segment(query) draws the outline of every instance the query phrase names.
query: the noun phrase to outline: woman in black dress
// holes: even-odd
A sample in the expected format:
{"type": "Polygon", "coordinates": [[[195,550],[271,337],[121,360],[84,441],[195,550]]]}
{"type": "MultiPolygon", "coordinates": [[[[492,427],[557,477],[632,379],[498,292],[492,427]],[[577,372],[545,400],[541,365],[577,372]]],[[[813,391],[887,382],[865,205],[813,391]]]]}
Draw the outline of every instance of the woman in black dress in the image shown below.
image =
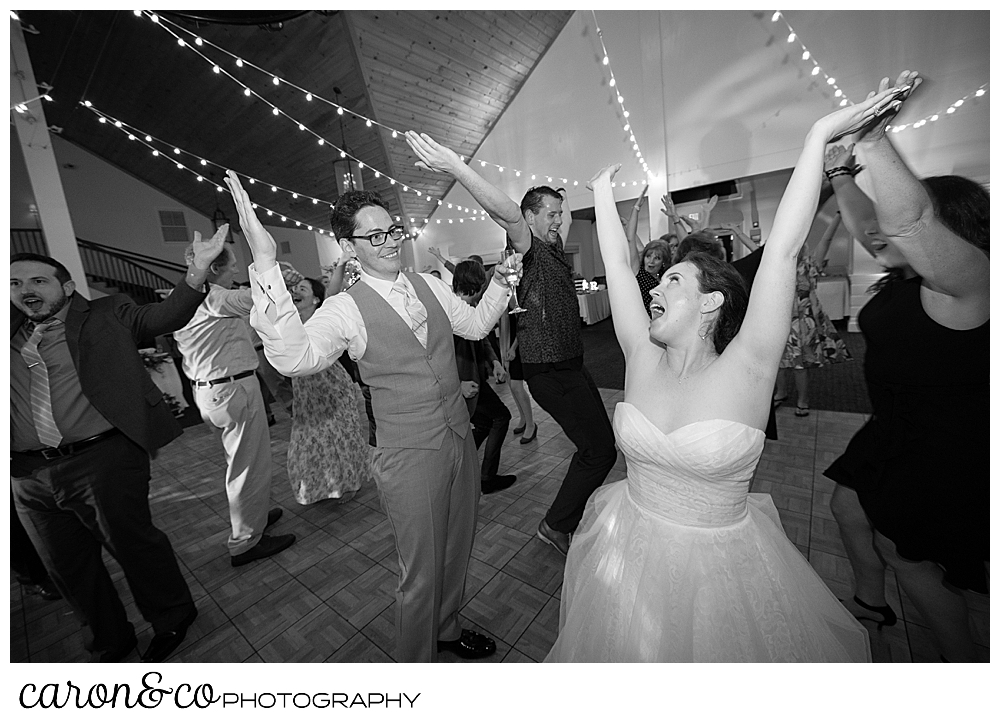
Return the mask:
{"type": "MultiPolygon", "coordinates": [[[[825,474],[838,483],[831,504],[855,572],[856,596],[845,603],[857,617],[892,626],[896,613],[885,604],[883,562],[894,571],[900,585],[934,635],[944,661],[967,662],[977,660],[963,589],[986,593],[989,546],[989,194],[975,182],[953,176],[917,180],[907,168],[885,134],[886,118],[854,138],[873,188],[877,226],[855,231],[890,274],[858,317],[866,342],[865,374],[874,414],[825,474]]],[[[853,183],[847,173],[832,176],[846,225],[851,229],[853,183]]],[[[903,72],[895,86],[915,88],[920,81],[916,73],[903,72]]]]}

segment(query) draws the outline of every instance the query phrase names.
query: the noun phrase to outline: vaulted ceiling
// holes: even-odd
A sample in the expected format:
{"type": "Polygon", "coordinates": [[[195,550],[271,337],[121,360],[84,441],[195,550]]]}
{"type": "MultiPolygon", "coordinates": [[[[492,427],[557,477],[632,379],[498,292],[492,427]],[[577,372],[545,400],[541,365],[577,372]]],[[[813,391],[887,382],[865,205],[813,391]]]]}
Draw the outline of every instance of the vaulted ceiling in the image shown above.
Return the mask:
{"type": "Polygon", "coordinates": [[[333,203],[337,196],[333,167],[340,145],[363,163],[363,187],[377,191],[410,229],[432,213],[451,185],[451,177],[416,169],[415,159],[402,137],[392,138],[392,129],[424,131],[460,154],[471,157],[567,21],[571,11],[366,11],[225,13],[228,24],[219,24],[220,13],[204,13],[202,18],[166,12],[158,23],[127,11],[20,11],[36,81],[51,84],[54,102],[45,104],[46,121],[67,139],[209,217],[219,204],[234,219],[231,201],[214,190],[225,167],[259,182],[248,188],[254,200],[276,214],[266,222],[278,224],[280,215],[328,230],[328,206],[302,197],[309,196],[333,203]],[[111,123],[100,124],[94,109],[120,121],[138,137],[132,141],[111,123]],[[345,113],[320,99],[338,99],[345,113]],[[220,48],[243,60],[242,68],[220,48]],[[154,139],[148,146],[142,142],[146,133],[154,139]],[[193,46],[195,36],[207,41],[193,46]]]}

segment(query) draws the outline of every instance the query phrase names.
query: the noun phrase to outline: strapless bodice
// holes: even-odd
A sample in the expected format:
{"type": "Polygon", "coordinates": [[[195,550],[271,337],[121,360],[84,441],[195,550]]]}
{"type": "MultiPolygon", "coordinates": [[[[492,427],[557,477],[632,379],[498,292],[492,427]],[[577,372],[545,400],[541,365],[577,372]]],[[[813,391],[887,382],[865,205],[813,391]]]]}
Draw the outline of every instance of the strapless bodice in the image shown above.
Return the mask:
{"type": "Polygon", "coordinates": [[[764,446],[764,432],[738,422],[719,419],[697,421],[665,435],[633,405],[622,401],[616,407],[614,425],[618,443],[628,462],[628,494],[638,506],[678,524],[697,527],[722,527],[735,524],[746,516],[749,483],[764,446]]]}

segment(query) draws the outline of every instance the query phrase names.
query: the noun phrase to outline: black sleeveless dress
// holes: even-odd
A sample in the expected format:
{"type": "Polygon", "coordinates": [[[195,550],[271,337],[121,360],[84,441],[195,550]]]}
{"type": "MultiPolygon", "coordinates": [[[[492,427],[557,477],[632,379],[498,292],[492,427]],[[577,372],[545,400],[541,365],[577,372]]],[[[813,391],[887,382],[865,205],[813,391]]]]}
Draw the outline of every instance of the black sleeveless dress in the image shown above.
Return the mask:
{"type": "Polygon", "coordinates": [[[872,417],[850,442],[844,454],[823,473],[831,479],[854,490],[877,531],[895,543],[899,555],[907,560],[936,562],[944,568],[946,581],[959,588],[987,592],[985,563],[989,558],[989,321],[972,330],[949,330],[926,315],[920,300],[921,278],[892,281],[861,310],[858,321],[866,340],[865,375],[873,410],[872,417]]]}

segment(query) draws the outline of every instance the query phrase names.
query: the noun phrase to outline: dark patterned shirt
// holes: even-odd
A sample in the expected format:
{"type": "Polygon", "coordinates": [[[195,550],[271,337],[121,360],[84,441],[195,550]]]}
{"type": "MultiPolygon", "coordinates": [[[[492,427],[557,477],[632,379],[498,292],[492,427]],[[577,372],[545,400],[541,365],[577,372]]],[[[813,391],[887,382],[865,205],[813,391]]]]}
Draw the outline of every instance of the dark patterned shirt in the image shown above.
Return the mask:
{"type": "Polygon", "coordinates": [[[533,236],[531,246],[523,258],[523,276],[517,292],[520,305],[527,310],[518,320],[518,336],[522,362],[527,364],[559,362],[583,356],[580,315],[574,282],[572,265],[562,249],[562,244],[549,244],[533,236]]]}
{"type": "Polygon", "coordinates": [[[640,290],[647,315],[651,317],[650,306],[652,298],[649,292],[659,285],[660,280],[658,279],[643,268],[640,268],[639,272],[635,275],[640,290]]]}

